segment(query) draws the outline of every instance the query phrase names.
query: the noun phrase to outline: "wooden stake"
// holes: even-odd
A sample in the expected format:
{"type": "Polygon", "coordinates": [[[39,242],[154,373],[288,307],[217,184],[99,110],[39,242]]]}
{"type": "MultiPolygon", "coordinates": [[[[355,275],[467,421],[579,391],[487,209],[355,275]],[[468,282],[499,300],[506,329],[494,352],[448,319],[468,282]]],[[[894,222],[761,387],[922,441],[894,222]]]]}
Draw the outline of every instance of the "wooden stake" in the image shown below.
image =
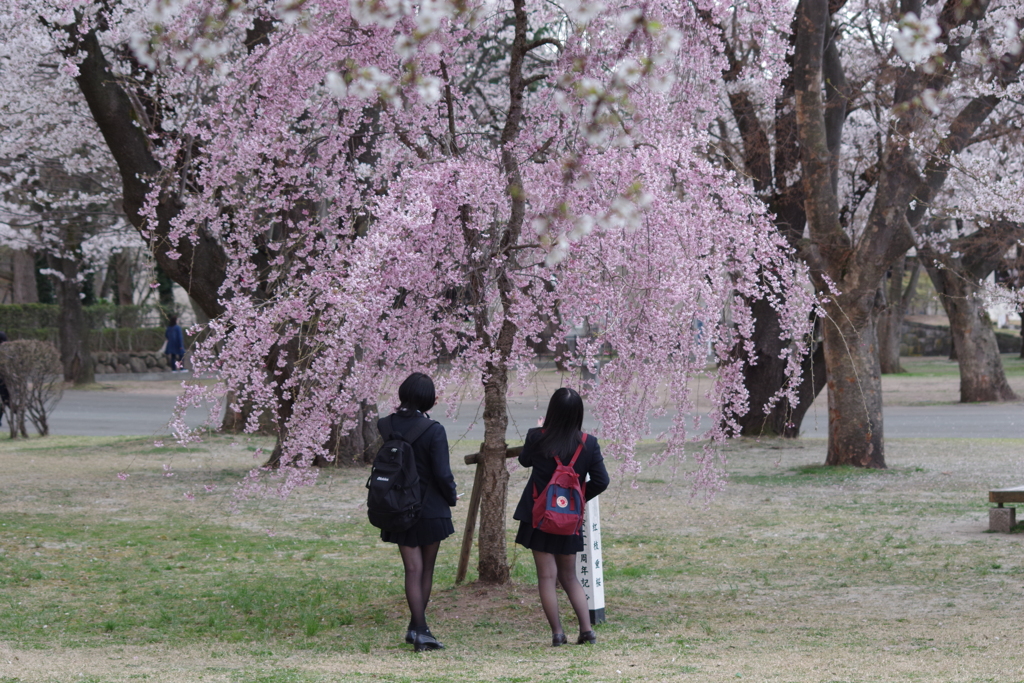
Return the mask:
{"type": "MultiPolygon", "coordinates": [[[[464,460],[467,465],[477,464],[473,486],[467,514],[466,524],[461,547],[455,584],[459,585],[465,580],[474,539],[476,522],[481,500],[483,477],[483,470],[478,464],[482,452],[477,452],[465,456],[464,460]]],[[[518,457],[523,447],[507,448],[506,458],[518,457]]]]}

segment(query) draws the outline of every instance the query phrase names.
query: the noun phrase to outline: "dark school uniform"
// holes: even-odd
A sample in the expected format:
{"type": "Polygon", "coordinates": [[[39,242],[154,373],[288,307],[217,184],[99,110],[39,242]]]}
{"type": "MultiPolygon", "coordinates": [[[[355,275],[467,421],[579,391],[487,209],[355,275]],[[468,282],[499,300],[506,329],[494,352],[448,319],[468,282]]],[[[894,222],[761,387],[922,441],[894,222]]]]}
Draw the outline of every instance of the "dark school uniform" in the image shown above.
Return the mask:
{"type": "MultiPolygon", "coordinates": [[[[448,443],[445,428],[435,421],[412,445],[420,484],[422,505],[420,519],[409,529],[402,532],[381,531],[381,541],[412,547],[424,546],[443,540],[454,533],[451,509],[457,502],[455,481],[450,468],[448,443]]],[[[393,429],[399,433],[405,433],[411,430],[419,420],[424,419],[423,413],[416,411],[400,411],[391,415],[393,429]]],[[[378,421],[378,431],[382,430],[381,424],[385,417],[378,421]]]]}
{"type": "MultiPolygon", "coordinates": [[[[583,532],[575,535],[562,535],[550,534],[533,528],[532,518],[535,493],[539,494],[549,482],[556,468],[555,460],[536,449],[542,435],[540,427],[529,430],[519,460],[521,465],[532,469],[531,475],[522,494],[513,516],[520,523],[515,542],[529,549],[555,554],[574,554],[583,550],[583,532]]],[[[603,460],[597,438],[588,434],[585,444],[573,468],[584,483],[585,498],[589,501],[605,490],[610,482],[603,460]],[[590,480],[585,479],[589,473],[590,480]]],[[[568,464],[572,458],[571,453],[562,460],[563,464],[568,464]]]]}

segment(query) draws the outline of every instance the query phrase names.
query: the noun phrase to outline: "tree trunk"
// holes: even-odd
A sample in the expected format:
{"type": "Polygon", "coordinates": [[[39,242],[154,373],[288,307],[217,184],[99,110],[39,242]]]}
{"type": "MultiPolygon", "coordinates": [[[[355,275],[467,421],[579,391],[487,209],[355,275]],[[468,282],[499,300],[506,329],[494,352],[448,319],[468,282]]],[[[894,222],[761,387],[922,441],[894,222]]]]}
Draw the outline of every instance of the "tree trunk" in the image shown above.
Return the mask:
{"type": "Polygon", "coordinates": [[[134,259],[128,250],[125,249],[111,256],[109,267],[113,270],[113,289],[116,294],[115,303],[119,305],[125,305],[129,306],[133,304],[134,286],[132,267],[134,259]]]}
{"type": "Polygon", "coordinates": [[[483,468],[480,515],[478,572],[480,581],[495,584],[505,583],[510,579],[507,558],[505,518],[509,475],[506,464],[507,445],[505,439],[508,420],[507,409],[507,364],[489,364],[489,374],[484,384],[484,410],[483,415],[485,434],[478,466],[483,468]]]}
{"type": "MultiPolygon", "coordinates": [[[[504,584],[509,580],[505,532],[508,473],[506,459],[508,360],[511,355],[517,329],[510,318],[517,290],[508,273],[517,267],[514,256],[509,256],[521,236],[526,214],[526,201],[515,143],[523,122],[523,104],[527,81],[524,76],[524,61],[530,49],[527,44],[528,20],[524,0],[513,0],[515,31],[509,62],[509,105],[502,133],[501,169],[508,183],[505,190],[509,201],[510,214],[504,228],[482,254],[484,268],[493,268],[501,305],[497,314],[503,318],[497,337],[488,332],[488,312],[486,289],[481,273],[485,270],[475,268],[469,273],[470,291],[474,294],[476,335],[497,358],[487,363],[484,377],[484,441],[477,467],[482,469],[478,576],[481,583],[504,584]]],[[[470,228],[471,217],[469,206],[460,209],[463,232],[468,247],[478,239],[478,233],[470,228]]]]}
{"type": "Polygon", "coordinates": [[[916,288],[920,270],[920,263],[915,260],[909,285],[904,290],[903,281],[906,265],[906,257],[902,257],[892,268],[882,289],[886,297],[886,306],[879,316],[878,323],[878,338],[881,374],[898,374],[903,372],[900,362],[900,349],[905,315],[916,288]]]}
{"type": "Polygon", "coordinates": [[[94,383],[95,379],[93,363],[88,348],[88,332],[78,286],[75,280],[78,272],[78,265],[74,260],[65,258],[52,258],[53,268],[63,273],[66,279],[55,283],[56,294],[61,310],[58,330],[60,349],[65,381],[73,382],[77,385],[94,383]]]}
{"type": "Polygon", "coordinates": [[[16,304],[37,303],[39,299],[36,281],[35,262],[34,254],[28,250],[14,250],[12,254],[12,302],[16,304]]]}
{"type": "Polygon", "coordinates": [[[939,268],[931,267],[927,269],[950,321],[952,338],[960,373],[960,399],[961,403],[1013,401],[1019,398],[1009,385],[1005,375],[993,327],[983,304],[977,296],[977,286],[973,280],[949,267],[939,268]]]}
{"type": "Polygon", "coordinates": [[[318,466],[360,466],[370,464],[383,442],[381,437],[376,427],[376,419],[366,419],[377,414],[377,405],[363,401],[360,405],[356,418],[357,423],[355,428],[348,432],[342,432],[336,424],[332,430],[329,445],[329,449],[335,457],[332,461],[318,458],[314,464],[318,466]]]}
{"type": "Polygon", "coordinates": [[[79,278],[80,274],[78,252],[81,242],[81,234],[77,225],[65,225],[61,230],[62,245],[65,250],[63,256],[49,255],[48,260],[50,268],[60,273],[61,277],[55,277],[54,282],[57,301],[60,307],[60,317],[58,330],[61,360],[63,367],[65,381],[73,382],[77,385],[88,384],[95,382],[94,366],[88,347],[88,331],[83,308],[79,278]]]}
{"type": "Polygon", "coordinates": [[[823,321],[824,343],[827,371],[829,422],[829,435],[826,465],[842,465],[873,468],[885,468],[883,443],[881,373],[878,359],[875,320],[870,311],[867,315],[853,315],[840,296],[826,307],[830,318],[823,321]]]}
{"type": "Polygon", "coordinates": [[[139,125],[139,116],[107,60],[94,29],[83,33],[77,22],[64,27],[70,39],[67,56],[74,57],[79,66],[79,73],[75,79],[94,119],[118,167],[123,187],[123,210],[131,223],[153,247],[155,260],[165,274],[185,289],[212,318],[223,312],[219,290],[225,276],[227,260],[225,252],[214,236],[201,229],[192,237],[184,236],[172,243],[170,239],[172,222],[180,212],[184,204],[172,190],[162,192],[156,201],[156,221],[150,221],[141,214],[151,191],[153,179],[161,177],[162,168],[152,154],[149,133],[139,125]],[[181,255],[176,260],[167,256],[173,251],[181,255]]]}
{"type": "MultiPolygon", "coordinates": [[[[755,319],[753,338],[755,356],[744,367],[744,383],[749,393],[749,408],[747,413],[736,418],[742,436],[779,436],[794,438],[799,435],[803,418],[815,398],[826,384],[824,347],[820,344],[803,358],[801,380],[797,391],[799,402],[793,407],[786,398],[780,400],[766,413],[763,406],[785,385],[787,379],[785,373],[787,361],[779,357],[784,348],[788,348],[789,340],[782,339],[778,315],[774,308],[765,300],[752,301],[752,308],[755,319]]],[[[744,348],[737,348],[737,352],[745,353],[744,348]]]]}

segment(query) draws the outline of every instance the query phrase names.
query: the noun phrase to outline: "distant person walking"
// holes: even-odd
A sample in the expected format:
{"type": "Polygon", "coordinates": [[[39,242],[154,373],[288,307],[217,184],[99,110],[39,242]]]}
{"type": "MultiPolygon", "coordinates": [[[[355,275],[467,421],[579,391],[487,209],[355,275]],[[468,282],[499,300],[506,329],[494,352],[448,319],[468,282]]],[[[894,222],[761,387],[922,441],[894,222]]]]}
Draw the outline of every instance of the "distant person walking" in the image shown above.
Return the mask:
{"type": "MultiPolygon", "coordinates": [[[[581,432],[584,410],[582,398],[576,391],[564,387],[556,390],[550,400],[542,426],[528,431],[519,460],[522,467],[534,468],[512,518],[521,522],[514,542],[532,550],[536,567],[541,604],[552,631],[552,647],[568,643],[560,621],[556,587],[561,584],[578,619],[579,629],[578,644],[594,644],[597,637],[591,626],[586,595],[576,576],[576,554],[584,548],[582,532],[569,535],[550,533],[535,528],[535,501],[548,486],[559,464],[571,467],[584,485],[585,500],[591,500],[607,488],[609,479],[596,437],[581,432]]],[[[566,508],[566,502],[559,498],[558,504],[566,508]]]]}
{"type": "Polygon", "coordinates": [[[173,372],[185,371],[182,362],[185,351],[184,344],[184,337],[182,329],[178,324],[178,319],[176,315],[170,315],[168,318],[168,325],[165,332],[165,337],[166,341],[165,350],[172,373],[173,372]]]}

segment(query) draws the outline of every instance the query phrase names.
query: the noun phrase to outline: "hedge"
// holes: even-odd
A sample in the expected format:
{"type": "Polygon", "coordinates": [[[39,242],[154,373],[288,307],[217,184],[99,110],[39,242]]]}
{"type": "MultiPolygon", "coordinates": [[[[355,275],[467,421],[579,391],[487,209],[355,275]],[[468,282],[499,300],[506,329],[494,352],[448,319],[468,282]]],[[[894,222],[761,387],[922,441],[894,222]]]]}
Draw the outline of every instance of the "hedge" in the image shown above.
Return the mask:
{"type": "MultiPolygon", "coordinates": [[[[165,337],[165,328],[112,328],[89,330],[89,349],[94,352],[105,351],[120,352],[143,351],[157,351],[162,347],[165,337]]],[[[34,339],[51,342],[59,346],[58,329],[48,328],[22,329],[12,328],[5,331],[9,340],[24,339],[34,339]]],[[[186,347],[192,339],[186,335],[186,347]]]]}
{"type": "MultiPolygon", "coordinates": [[[[86,324],[90,329],[139,328],[157,327],[163,323],[159,306],[120,306],[104,303],[84,307],[86,324]]],[[[11,335],[11,330],[32,330],[58,327],[60,316],[60,306],[53,304],[0,304],[0,329],[11,335]]]]}

